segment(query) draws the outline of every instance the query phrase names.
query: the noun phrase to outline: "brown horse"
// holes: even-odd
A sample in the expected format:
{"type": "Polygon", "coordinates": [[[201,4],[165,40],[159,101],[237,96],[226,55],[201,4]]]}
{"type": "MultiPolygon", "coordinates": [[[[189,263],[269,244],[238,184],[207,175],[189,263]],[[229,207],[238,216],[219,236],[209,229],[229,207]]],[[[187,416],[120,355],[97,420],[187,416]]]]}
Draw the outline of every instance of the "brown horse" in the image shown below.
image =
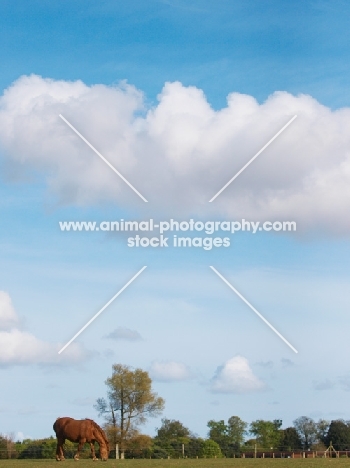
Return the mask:
{"type": "Polygon", "coordinates": [[[56,434],[57,439],[56,460],[60,461],[64,460],[63,446],[66,438],[72,442],[78,442],[79,444],[77,452],[74,457],[75,460],[79,460],[80,451],[85,443],[89,443],[91,448],[91,453],[93,460],[98,460],[95,454],[94,445],[95,440],[99,444],[101,459],[106,460],[108,459],[109,451],[109,444],[106,435],[100,426],[90,419],[78,420],[68,417],[61,418],[58,418],[53,425],[53,428],[56,434]]]}

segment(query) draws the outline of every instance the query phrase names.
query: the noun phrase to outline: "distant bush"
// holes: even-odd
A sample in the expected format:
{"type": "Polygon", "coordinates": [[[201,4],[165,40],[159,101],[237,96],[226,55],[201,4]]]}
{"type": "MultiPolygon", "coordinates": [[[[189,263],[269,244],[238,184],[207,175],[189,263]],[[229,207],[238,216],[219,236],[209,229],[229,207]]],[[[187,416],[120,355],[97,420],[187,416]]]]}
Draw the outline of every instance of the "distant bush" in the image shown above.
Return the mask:
{"type": "Polygon", "coordinates": [[[202,452],[201,454],[203,458],[222,458],[223,456],[220,447],[218,443],[210,439],[203,441],[202,452]]]}
{"type": "MultiPolygon", "coordinates": [[[[52,437],[44,439],[34,440],[27,439],[22,442],[18,442],[15,444],[16,454],[18,459],[54,459],[56,455],[56,439],[52,437]]],[[[73,458],[77,450],[77,444],[73,443],[67,440],[64,445],[64,454],[66,458],[73,458]]],[[[90,447],[86,445],[81,453],[80,458],[90,458],[90,447]]]]}

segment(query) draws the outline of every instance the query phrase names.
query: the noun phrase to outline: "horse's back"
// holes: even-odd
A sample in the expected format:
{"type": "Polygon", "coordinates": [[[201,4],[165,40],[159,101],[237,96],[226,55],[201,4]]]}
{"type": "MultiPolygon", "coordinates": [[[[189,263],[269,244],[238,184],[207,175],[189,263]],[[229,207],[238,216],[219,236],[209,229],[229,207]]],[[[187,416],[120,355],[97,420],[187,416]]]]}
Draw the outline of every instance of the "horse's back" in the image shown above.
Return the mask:
{"type": "Polygon", "coordinates": [[[92,434],[92,425],[90,420],[76,420],[72,418],[68,417],[63,417],[56,420],[53,426],[57,437],[65,438],[74,442],[82,440],[82,439],[91,440],[92,434]]]}
{"type": "Polygon", "coordinates": [[[61,418],[57,418],[53,425],[53,428],[56,434],[56,436],[58,436],[70,421],[74,420],[73,419],[69,417],[59,417],[61,418]]]}

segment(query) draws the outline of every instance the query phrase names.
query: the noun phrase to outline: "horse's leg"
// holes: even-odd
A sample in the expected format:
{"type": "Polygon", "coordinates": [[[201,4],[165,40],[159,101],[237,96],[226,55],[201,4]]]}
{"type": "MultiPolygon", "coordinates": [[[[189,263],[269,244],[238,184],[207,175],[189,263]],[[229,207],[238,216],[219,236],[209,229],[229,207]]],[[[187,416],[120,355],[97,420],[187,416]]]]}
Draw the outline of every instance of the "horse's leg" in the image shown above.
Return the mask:
{"type": "Polygon", "coordinates": [[[58,461],[63,461],[65,460],[64,455],[63,449],[63,445],[65,441],[65,439],[59,438],[57,438],[56,459],[58,461]]]}
{"type": "Polygon", "coordinates": [[[95,461],[99,459],[96,456],[95,452],[94,443],[92,442],[90,442],[91,453],[92,459],[95,461]]]}
{"type": "Polygon", "coordinates": [[[79,460],[80,452],[85,442],[85,440],[80,440],[79,442],[78,449],[75,455],[74,456],[74,460],[79,460]]]}

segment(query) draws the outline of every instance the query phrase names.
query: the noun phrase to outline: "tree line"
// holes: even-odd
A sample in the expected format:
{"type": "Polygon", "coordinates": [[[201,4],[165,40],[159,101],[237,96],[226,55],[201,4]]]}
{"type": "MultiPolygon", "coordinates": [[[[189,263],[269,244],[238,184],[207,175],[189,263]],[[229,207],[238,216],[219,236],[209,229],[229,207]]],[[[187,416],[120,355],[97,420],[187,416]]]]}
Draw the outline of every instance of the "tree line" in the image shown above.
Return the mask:
{"type": "MultiPolygon", "coordinates": [[[[350,421],[338,420],[327,421],[321,419],[316,422],[311,418],[304,416],[297,418],[291,427],[282,428],[282,420],[259,420],[253,421],[249,424],[237,416],[231,416],[227,421],[221,420],[210,420],[207,424],[207,438],[200,438],[178,420],[162,419],[154,437],[142,434],[135,430],[130,433],[124,442],[123,450],[125,458],[181,458],[182,456],[194,458],[229,457],[238,457],[247,452],[251,452],[255,449],[261,452],[287,452],[303,450],[312,450],[325,451],[331,442],[336,450],[350,450],[350,421]]],[[[54,437],[36,440],[27,439],[21,442],[15,442],[12,436],[0,435],[0,458],[38,459],[43,458],[49,459],[55,457],[56,441],[54,437]]],[[[73,457],[77,445],[66,440],[65,451],[67,458],[73,457]]],[[[87,445],[80,458],[89,458],[91,452],[87,445]]],[[[112,446],[110,457],[115,459],[115,451],[112,446]]],[[[105,429],[108,434],[109,427],[105,425],[105,429]]]]}
{"type": "MultiPolygon", "coordinates": [[[[234,457],[253,450],[287,452],[301,450],[314,450],[323,451],[332,443],[336,450],[350,450],[350,422],[339,419],[330,421],[322,419],[315,421],[310,417],[302,416],[294,420],[292,426],[283,428],[282,420],[255,420],[249,424],[236,415],[232,416],[226,420],[210,420],[207,424],[207,438],[200,438],[180,421],[163,418],[155,436],[151,437],[140,432],[140,427],[150,417],[158,416],[163,412],[165,402],[152,388],[152,381],[148,373],[141,369],[133,369],[125,365],[115,364],[112,368],[112,375],[105,381],[107,388],[106,396],[97,399],[94,407],[104,420],[103,427],[110,442],[111,450],[110,456],[114,459],[117,449],[122,458],[179,458],[184,456],[197,458],[222,457],[234,457]]],[[[53,437],[37,440],[14,441],[12,436],[0,435],[0,458],[55,458],[56,441],[53,437]]],[[[74,453],[75,445],[67,441],[64,446],[67,458],[74,453]]],[[[88,446],[81,456],[88,458],[90,453],[88,446]]]]}

